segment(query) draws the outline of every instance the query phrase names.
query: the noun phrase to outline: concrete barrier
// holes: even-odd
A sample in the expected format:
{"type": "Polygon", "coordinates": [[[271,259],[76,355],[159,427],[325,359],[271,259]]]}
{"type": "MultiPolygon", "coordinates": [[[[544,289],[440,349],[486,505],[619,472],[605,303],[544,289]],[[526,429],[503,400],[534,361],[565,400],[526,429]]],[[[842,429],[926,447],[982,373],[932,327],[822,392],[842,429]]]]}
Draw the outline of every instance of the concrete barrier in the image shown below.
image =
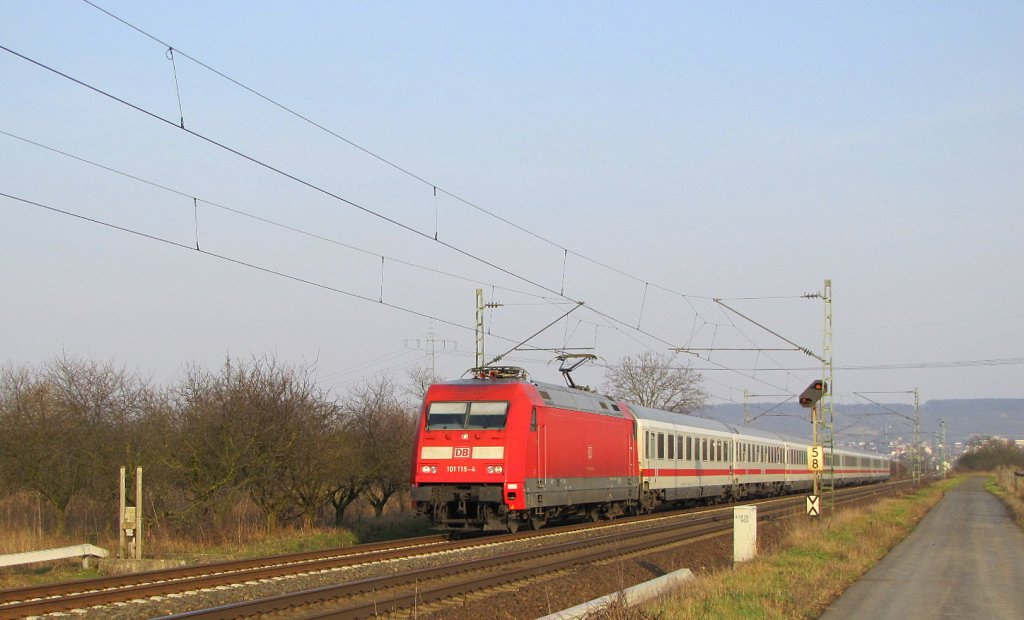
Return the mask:
{"type": "Polygon", "coordinates": [[[605,608],[620,599],[629,608],[662,595],[677,587],[683,582],[693,578],[692,572],[688,569],[681,569],[654,579],[606,596],[583,603],[574,607],[547,615],[537,620],[580,620],[605,608]]]}
{"type": "Polygon", "coordinates": [[[106,559],[99,562],[98,569],[100,574],[109,576],[130,574],[183,567],[187,565],[186,561],[181,559],[106,559]]]}
{"type": "Polygon", "coordinates": [[[0,567],[23,565],[80,557],[83,559],[83,567],[89,568],[93,559],[98,558],[106,558],[109,554],[108,550],[89,544],[83,544],[53,549],[0,555],[0,567]]]}

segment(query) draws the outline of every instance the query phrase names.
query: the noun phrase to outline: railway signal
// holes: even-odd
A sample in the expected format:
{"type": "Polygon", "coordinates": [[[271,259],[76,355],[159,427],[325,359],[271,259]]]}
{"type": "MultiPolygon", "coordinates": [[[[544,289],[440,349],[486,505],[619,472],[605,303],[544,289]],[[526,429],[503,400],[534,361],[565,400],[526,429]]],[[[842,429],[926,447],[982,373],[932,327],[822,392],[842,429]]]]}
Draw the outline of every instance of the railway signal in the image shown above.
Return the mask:
{"type": "Polygon", "coordinates": [[[827,384],[822,380],[816,380],[809,385],[800,395],[799,400],[799,404],[806,408],[813,408],[821,398],[828,390],[827,384]]]}
{"type": "Polygon", "coordinates": [[[800,395],[799,402],[801,406],[811,409],[812,427],[812,445],[807,448],[808,470],[813,472],[813,495],[808,496],[807,512],[808,516],[815,517],[820,516],[820,508],[821,476],[826,468],[824,446],[819,445],[819,427],[820,421],[818,407],[818,403],[822,396],[828,393],[828,387],[826,380],[814,380],[800,395]]]}

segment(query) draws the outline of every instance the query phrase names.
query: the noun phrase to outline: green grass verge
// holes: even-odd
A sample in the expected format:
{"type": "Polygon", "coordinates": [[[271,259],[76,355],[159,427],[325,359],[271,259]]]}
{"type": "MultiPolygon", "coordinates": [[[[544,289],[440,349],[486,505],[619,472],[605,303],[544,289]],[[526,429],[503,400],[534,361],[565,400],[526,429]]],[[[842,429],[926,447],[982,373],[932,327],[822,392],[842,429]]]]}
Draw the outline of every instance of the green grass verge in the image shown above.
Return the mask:
{"type": "Polygon", "coordinates": [[[908,535],[927,511],[939,501],[947,490],[962,482],[962,477],[936,483],[902,498],[883,500],[869,507],[837,511],[836,515],[816,521],[789,519],[784,541],[777,550],[763,553],[752,562],[695,579],[673,596],[638,610],[639,617],[665,619],[771,619],[816,618],[832,600],[881,559],[891,548],[908,535]]]}

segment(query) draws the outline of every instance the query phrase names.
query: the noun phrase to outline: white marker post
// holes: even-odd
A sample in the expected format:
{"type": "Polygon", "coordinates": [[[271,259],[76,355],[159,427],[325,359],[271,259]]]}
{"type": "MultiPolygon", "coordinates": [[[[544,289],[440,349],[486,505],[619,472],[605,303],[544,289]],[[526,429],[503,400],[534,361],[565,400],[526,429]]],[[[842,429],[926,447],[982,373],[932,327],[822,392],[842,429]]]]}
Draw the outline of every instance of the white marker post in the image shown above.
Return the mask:
{"type": "Polygon", "coordinates": [[[742,562],[751,560],[756,556],[757,542],[757,506],[738,506],[734,508],[734,562],[742,562]]]}

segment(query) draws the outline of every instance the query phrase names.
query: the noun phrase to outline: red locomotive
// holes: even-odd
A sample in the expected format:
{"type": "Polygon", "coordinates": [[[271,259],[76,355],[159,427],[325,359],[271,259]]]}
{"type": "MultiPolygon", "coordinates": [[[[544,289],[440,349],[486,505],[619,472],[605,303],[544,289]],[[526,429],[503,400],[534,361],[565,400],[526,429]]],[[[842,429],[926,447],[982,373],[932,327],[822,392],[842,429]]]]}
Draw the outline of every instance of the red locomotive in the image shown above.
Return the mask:
{"type": "MultiPolygon", "coordinates": [[[[414,449],[411,496],[415,509],[443,528],[516,531],[525,524],[537,529],[548,521],[574,517],[596,519],[649,511],[660,504],[774,494],[809,488],[811,479],[804,460],[808,443],[753,429],[739,430],[719,422],[630,405],[592,392],[530,381],[522,369],[508,367],[477,369],[473,378],[431,385],[426,394],[414,449]]],[[[861,483],[889,478],[889,460],[881,455],[835,450],[840,466],[834,468],[838,484],[861,483]]]]}

